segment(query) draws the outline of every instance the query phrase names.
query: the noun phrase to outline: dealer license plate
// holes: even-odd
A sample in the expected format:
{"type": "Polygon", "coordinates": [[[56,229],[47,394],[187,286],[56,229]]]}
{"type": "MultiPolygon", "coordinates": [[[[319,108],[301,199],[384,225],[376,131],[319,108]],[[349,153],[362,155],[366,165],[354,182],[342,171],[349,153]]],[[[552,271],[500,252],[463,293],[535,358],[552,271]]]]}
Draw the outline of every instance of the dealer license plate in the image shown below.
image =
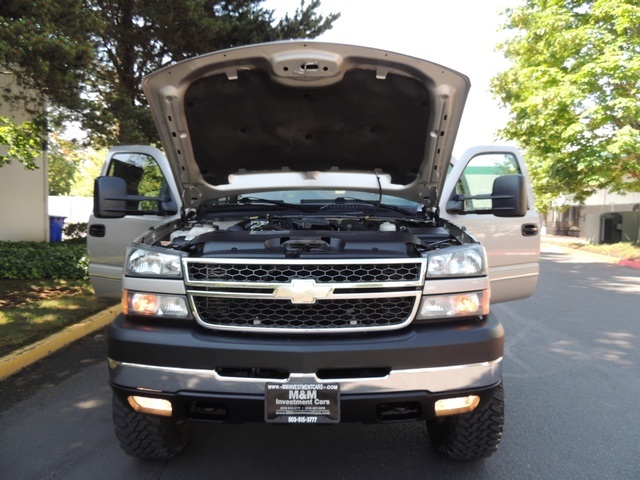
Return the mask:
{"type": "Polygon", "coordinates": [[[283,384],[267,383],[265,391],[265,422],[272,423],[308,424],[315,423],[340,423],[340,409],[339,384],[335,383],[325,384],[313,383],[283,384]]]}

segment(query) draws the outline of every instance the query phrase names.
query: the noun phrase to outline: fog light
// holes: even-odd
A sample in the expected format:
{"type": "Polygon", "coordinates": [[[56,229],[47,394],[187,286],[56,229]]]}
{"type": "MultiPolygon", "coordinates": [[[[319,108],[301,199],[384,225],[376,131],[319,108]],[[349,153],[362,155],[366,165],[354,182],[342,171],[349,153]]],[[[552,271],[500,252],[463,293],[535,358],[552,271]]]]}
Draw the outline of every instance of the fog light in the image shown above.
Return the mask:
{"type": "Polygon", "coordinates": [[[476,395],[470,395],[468,396],[443,399],[437,400],[435,404],[435,416],[444,416],[465,413],[472,411],[477,407],[480,401],[480,397],[476,395]]]}
{"type": "Polygon", "coordinates": [[[172,406],[170,401],[163,399],[139,396],[128,396],[128,402],[133,409],[137,412],[162,416],[172,416],[172,406]]]}

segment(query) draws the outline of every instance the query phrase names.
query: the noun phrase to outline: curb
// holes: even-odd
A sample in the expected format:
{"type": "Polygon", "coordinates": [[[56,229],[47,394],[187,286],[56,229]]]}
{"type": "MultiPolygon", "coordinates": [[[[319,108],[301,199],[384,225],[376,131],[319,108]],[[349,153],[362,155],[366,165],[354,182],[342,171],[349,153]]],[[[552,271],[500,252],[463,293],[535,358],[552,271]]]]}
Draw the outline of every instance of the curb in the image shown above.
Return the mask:
{"type": "Polygon", "coordinates": [[[61,331],[35,343],[24,347],[12,353],[0,358],[0,381],[14,374],[33,363],[45,357],[78,339],[105,326],[113,320],[121,311],[121,305],[115,305],[104,310],[76,324],[70,325],[61,331]]]}
{"type": "Polygon", "coordinates": [[[640,262],[636,261],[628,260],[620,260],[617,265],[638,269],[640,269],[640,262]]]}

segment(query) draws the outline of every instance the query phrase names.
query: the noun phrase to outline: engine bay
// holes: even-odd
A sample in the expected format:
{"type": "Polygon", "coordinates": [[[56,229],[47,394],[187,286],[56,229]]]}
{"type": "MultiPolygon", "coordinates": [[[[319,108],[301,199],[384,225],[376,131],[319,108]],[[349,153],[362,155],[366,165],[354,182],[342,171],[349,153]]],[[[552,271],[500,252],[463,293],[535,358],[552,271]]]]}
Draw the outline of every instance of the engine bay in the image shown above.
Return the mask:
{"type": "Polygon", "coordinates": [[[432,220],[384,218],[362,218],[331,216],[291,216],[266,215],[231,219],[224,218],[212,219],[196,218],[178,223],[168,236],[164,235],[156,245],[187,252],[193,257],[215,257],[328,258],[335,257],[364,258],[387,257],[401,258],[420,257],[424,252],[461,243],[445,228],[432,220]]]}

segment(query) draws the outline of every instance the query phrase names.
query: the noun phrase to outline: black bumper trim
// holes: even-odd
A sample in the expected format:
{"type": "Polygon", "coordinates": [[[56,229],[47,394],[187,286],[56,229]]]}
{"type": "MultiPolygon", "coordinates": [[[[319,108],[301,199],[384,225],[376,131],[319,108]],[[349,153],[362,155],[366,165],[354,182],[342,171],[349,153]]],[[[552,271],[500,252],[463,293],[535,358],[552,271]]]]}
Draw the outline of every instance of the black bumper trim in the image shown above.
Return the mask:
{"type": "MultiPolygon", "coordinates": [[[[499,387],[499,383],[485,387],[435,394],[425,391],[416,391],[385,393],[341,395],[341,423],[387,423],[396,421],[423,420],[434,418],[434,405],[437,399],[471,395],[478,395],[481,399],[479,408],[492,397],[494,390],[499,387]]],[[[130,395],[146,395],[171,401],[175,419],[187,419],[198,422],[217,423],[264,423],[264,396],[254,395],[222,395],[193,392],[179,392],[175,394],[145,393],[111,384],[114,393],[127,405],[126,397],[130,395]]]]}
{"type": "Polygon", "coordinates": [[[135,364],[211,370],[218,368],[278,369],[301,373],[313,373],[327,369],[388,368],[392,370],[443,367],[481,363],[502,358],[504,349],[504,329],[493,313],[480,321],[410,326],[401,330],[376,333],[331,336],[297,335],[284,336],[226,333],[205,330],[194,323],[168,323],[155,319],[143,320],[131,319],[121,314],[107,328],[107,357],[117,361],[135,364]]]}

